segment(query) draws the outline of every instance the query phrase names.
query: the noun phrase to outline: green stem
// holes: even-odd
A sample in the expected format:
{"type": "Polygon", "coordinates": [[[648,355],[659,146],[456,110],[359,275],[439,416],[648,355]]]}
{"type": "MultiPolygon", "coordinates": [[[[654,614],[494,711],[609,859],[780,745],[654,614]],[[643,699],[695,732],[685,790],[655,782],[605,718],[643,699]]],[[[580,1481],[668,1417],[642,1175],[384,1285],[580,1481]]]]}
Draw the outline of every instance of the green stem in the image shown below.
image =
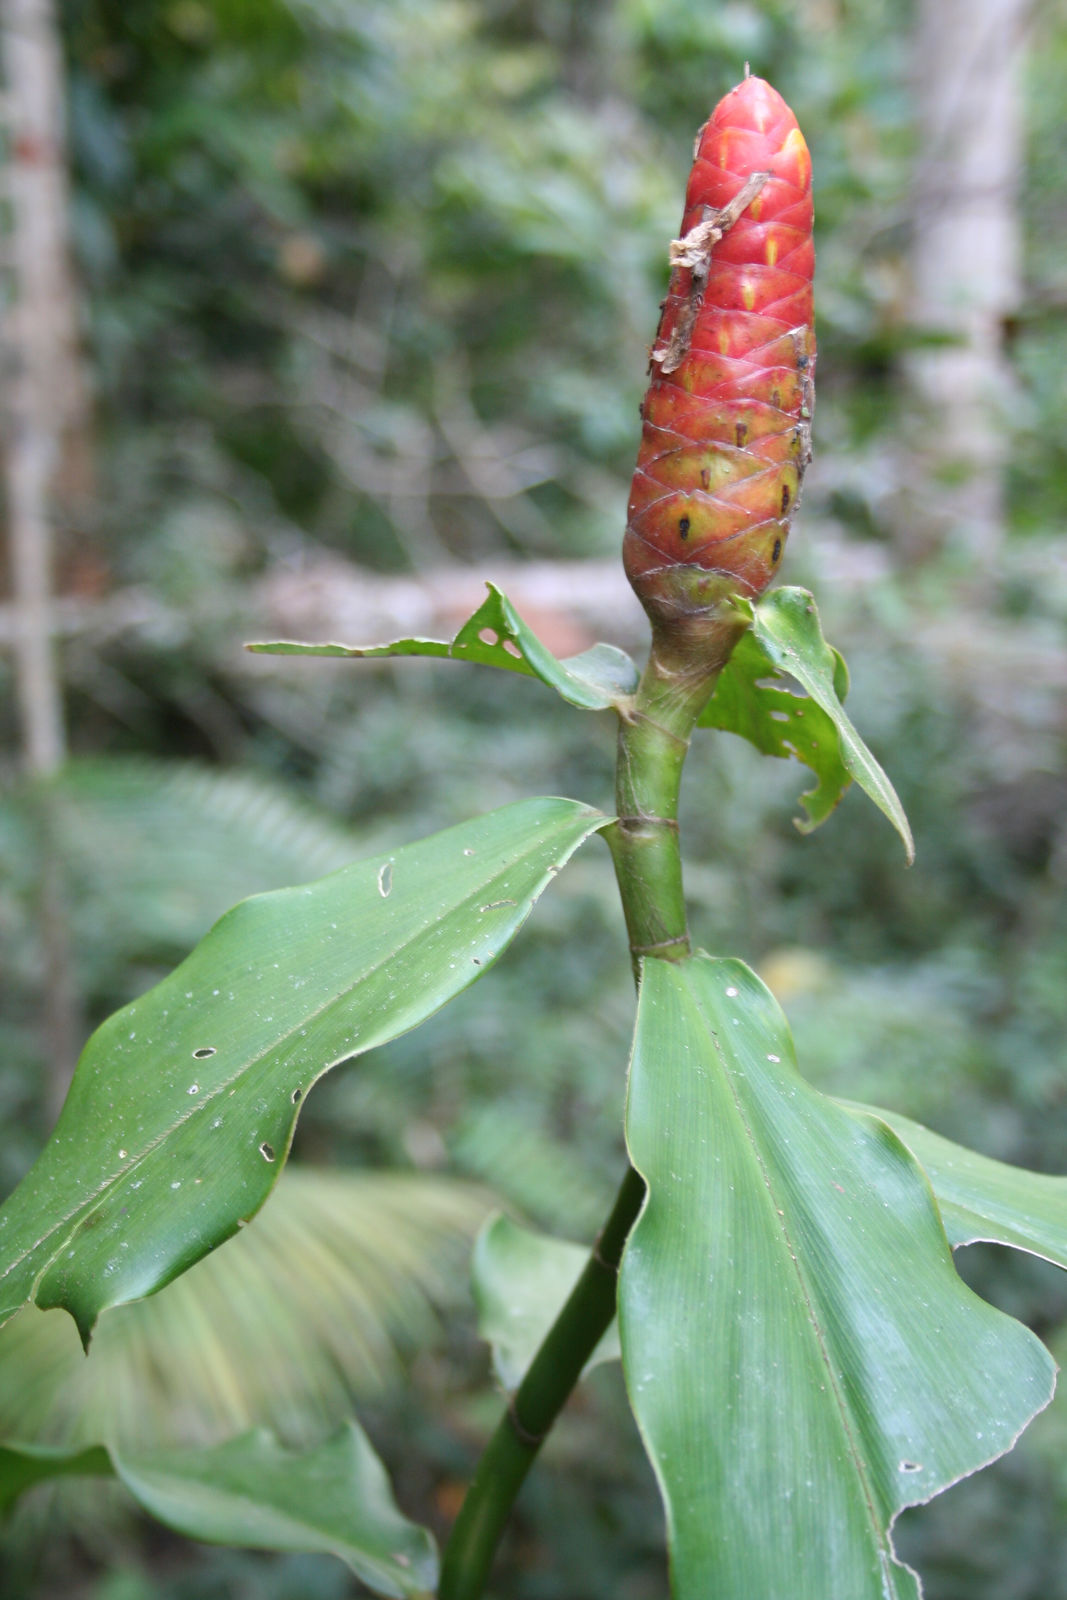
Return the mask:
{"type": "Polygon", "coordinates": [[[496,1548],[516,1497],[546,1434],[576,1385],[587,1360],[615,1314],[617,1269],[625,1241],[640,1209],[645,1185],[633,1169],[627,1170],[612,1211],[567,1302],[543,1342],[482,1454],[445,1551],[439,1589],[440,1600],[476,1600],[482,1595],[496,1548]]]}
{"type": "Polygon", "coordinates": [[[711,692],[719,668],[676,666],[655,648],[632,704],[621,707],[616,779],[616,822],[604,833],[613,855],[626,921],[636,980],[641,959],[651,956],[669,960],[683,960],[690,952],[683,888],[677,814],[681,777],[693,727],[711,692]]]}
{"type": "MultiPolygon", "coordinates": [[[[679,786],[690,735],[720,667],[675,661],[658,639],[633,701],[621,706],[616,789],[617,821],[604,832],[612,851],[624,909],[635,975],[638,980],[641,960],[650,956],[679,961],[690,953],[683,893],[677,819],[679,786]]],[[[625,1243],[645,1196],[643,1180],[631,1167],[624,1176],[611,1213],[570,1296],[546,1336],[481,1457],[444,1552],[438,1600],[480,1600],[497,1545],[515,1499],[543,1441],[615,1313],[618,1266],[625,1243]]]]}

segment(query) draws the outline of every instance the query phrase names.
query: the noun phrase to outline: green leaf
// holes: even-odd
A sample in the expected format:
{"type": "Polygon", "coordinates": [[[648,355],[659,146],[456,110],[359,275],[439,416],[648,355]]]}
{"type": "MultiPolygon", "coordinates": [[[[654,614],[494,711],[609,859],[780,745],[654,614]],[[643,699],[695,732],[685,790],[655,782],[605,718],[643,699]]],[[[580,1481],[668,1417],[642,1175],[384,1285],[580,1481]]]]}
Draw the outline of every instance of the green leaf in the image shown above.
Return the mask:
{"type": "Polygon", "coordinates": [[[951,1141],[898,1113],[841,1100],[846,1109],[883,1119],[911,1151],[925,1171],[936,1196],[950,1242],[954,1248],[977,1242],[992,1242],[1026,1251],[1067,1269],[1067,1177],[1036,1173],[989,1158],[951,1141]]]}
{"type": "Polygon", "coordinates": [[[160,1521],[195,1540],[279,1551],[335,1554],[368,1586],[393,1600],[413,1600],[431,1595],[437,1581],[437,1556],[431,1533],[405,1518],[396,1506],[385,1470],[359,1425],[351,1418],[333,1438],[305,1451],[286,1451],[268,1429],[257,1429],[215,1447],[128,1452],[113,1444],[70,1453],[26,1446],[0,1449],[0,1508],[36,1482],[66,1474],[116,1475],[140,1504],[160,1521]]]}
{"type": "Polygon", "coordinates": [[[794,757],[810,767],[819,781],[800,798],[808,816],[796,823],[802,832],[809,832],[826,819],[854,779],[901,834],[909,864],[914,858],[914,846],[907,818],[890,780],[855,730],[842,705],[848,688],[848,673],[841,655],[824,640],[813,597],[803,589],[787,587],[773,591],[756,604],[738,598],[735,603],[751,620],[751,628],[738,643],[698,724],[738,733],[767,755],[794,757]],[[802,687],[807,699],[790,692],[784,679],[792,678],[802,687]]]}
{"type": "Polygon", "coordinates": [[[741,637],[719,679],[716,690],[700,718],[699,725],[718,728],[743,736],[764,754],[784,759],[793,757],[811,768],[818,780],[814,788],[801,795],[801,803],[808,815],[794,819],[800,832],[813,832],[832,812],[852,782],[842,758],[838,731],[829,715],[813,701],[776,684],[784,682],[750,629],[741,637]]]}
{"type": "Polygon", "coordinates": [[[113,1469],[107,1452],[101,1445],[74,1451],[27,1445],[14,1447],[0,1447],[0,1513],[6,1511],[22,1492],[37,1483],[60,1476],[76,1475],[111,1476],[113,1469]]]}
{"type": "Polygon", "coordinates": [[[743,964],[700,955],[680,963],[645,961],[631,1071],[627,1128],[632,1159],[650,1192],[622,1259],[619,1306],[623,1358],[632,1404],[665,1498],[676,1600],[918,1600],[918,1580],[894,1558],[889,1530],[900,1509],[928,1499],[1005,1451],[1052,1394],[1055,1366],[1030,1331],[977,1298],[959,1279],[928,1182],[909,1151],[883,1122],[845,1111],[799,1078],[787,1024],[771,994],[743,964]]]}
{"type": "Polygon", "coordinates": [[[604,816],[572,800],[524,800],[383,857],[355,864],[308,886],[255,897],[226,914],[172,976],[101,1025],[85,1048],[66,1104],[48,1146],[0,1214],[0,1318],[33,1297],[42,1308],[61,1305],[72,1313],[86,1341],[101,1310],[153,1292],[231,1235],[265,1201],[287,1154],[299,1103],[322,1072],[417,1025],[486,971],[521,926],[539,895],[582,841],[605,824],[604,816]]]}
{"type": "MultiPolygon", "coordinates": [[[[516,1389],[589,1258],[589,1248],[523,1228],[500,1213],[489,1219],[476,1241],[472,1262],[472,1281],[480,1334],[492,1347],[494,1369],[503,1388],[516,1389]]],[[[613,1322],[588,1360],[585,1370],[619,1357],[617,1325],[613,1322]]]]}
{"type": "Polygon", "coordinates": [[[636,690],[639,673],[629,656],[617,647],[601,643],[578,655],[562,660],[557,659],[526,625],[502,592],[489,582],[489,597],[449,641],[409,638],[367,647],[280,641],[248,644],[249,651],[266,654],[364,658],[396,656],[424,656],[469,661],[536,677],[560,694],[564,700],[582,709],[599,710],[612,707],[636,690]]]}
{"type": "Polygon", "coordinates": [[[359,1426],[353,1422],[324,1444],[300,1454],[284,1450],[266,1429],[256,1430],[223,1445],[200,1451],[185,1449],[129,1457],[114,1451],[115,1471],[140,1504],[167,1525],[197,1540],[281,1551],[330,1553],[343,1559],[363,1582],[380,1594],[396,1598],[431,1595],[437,1583],[437,1560],[431,1534],[407,1519],[397,1510],[385,1471],[359,1426]]]}

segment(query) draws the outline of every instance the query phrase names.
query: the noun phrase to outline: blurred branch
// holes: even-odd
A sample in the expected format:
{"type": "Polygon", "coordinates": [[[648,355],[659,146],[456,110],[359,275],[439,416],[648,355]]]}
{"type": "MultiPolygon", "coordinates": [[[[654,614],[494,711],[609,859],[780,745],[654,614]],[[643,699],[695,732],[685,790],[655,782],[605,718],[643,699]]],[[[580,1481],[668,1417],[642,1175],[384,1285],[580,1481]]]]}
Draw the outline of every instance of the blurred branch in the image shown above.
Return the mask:
{"type": "MultiPolygon", "coordinates": [[[[315,439],[352,487],[381,503],[413,565],[448,562],[450,554],[433,518],[433,501],[473,499],[517,550],[552,548],[554,536],[551,522],[528,496],[529,489],[549,481],[559,482],[578,499],[603,509],[606,493],[620,497],[624,486],[603,472],[598,472],[582,459],[520,427],[483,422],[471,398],[472,380],[463,356],[454,354],[436,367],[433,417],[425,417],[410,404],[389,404],[380,390],[388,363],[388,332],[379,320],[368,321],[362,307],[367,296],[362,293],[353,317],[320,307],[306,310],[281,300],[270,301],[270,316],[310,348],[301,369],[300,398],[307,417],[316,419],[315,439]]],[[[384,267],[372,275],[379,299],[384,267]]]]}
{"type": "Polygon", "coordinates": [[[524,496],[527,489],[556,475],[556,462],[550,446],[537,443],[514,428],[489,428],[479,419],[470,396],[470,378],[463,358],[458,355],[438,369],[436,386],[440,397],[435,408],[436,422],[467,482],[517,549],[551,546],[552,532],[548,519],[524,496]]]}

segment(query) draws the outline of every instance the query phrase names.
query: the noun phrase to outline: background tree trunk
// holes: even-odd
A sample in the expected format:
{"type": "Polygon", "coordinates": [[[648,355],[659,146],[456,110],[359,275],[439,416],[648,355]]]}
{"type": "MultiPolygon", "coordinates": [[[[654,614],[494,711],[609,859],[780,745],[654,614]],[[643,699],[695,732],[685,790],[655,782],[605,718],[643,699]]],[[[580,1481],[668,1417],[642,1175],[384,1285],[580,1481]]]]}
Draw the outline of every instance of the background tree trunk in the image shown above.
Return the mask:
{"type": "MultiPolygon", "coordinates": [[[[11,582],[16,622],[13,641],[24,767],[32,777],[47,781],[66,757],[63,708],[53,629],[54,543],[51,502],[65,440],[85,437],[87,406],[77,346],[77,322],[68,253],[63,69],[52,0],[1,0],[0,17],[7,142],[7,178],[11,209],[10,258],[12,289],[2,329],[6,373],[3,459],[11,582]]],[[[46,1054],[45,1113],[50,1122],[62,1103],[80,1042],[80,1009],[73,980],[61,864],[53,847],[52,798],[42,786],[39,811],[41,850],[40,914],[46,1054]]]]}
{"type": "Polygon", "coordinates": [[[919,418],[905,543],[916,556],[953,542],[972,560],[976,574],[989,574],[995,565],[1004,529],[1003,484],[1012,383],[1004,349],[1004,321],[1017,309],[1021,291],[1021,234],[1019,206],[1024,154],[1021,78],[1031,0],[919,0],[915,38],[915,74],[918,155],[914,187],[912,267],[913,322],[954,342],[914,353],[908,373],[917,397],[919,418]]]}

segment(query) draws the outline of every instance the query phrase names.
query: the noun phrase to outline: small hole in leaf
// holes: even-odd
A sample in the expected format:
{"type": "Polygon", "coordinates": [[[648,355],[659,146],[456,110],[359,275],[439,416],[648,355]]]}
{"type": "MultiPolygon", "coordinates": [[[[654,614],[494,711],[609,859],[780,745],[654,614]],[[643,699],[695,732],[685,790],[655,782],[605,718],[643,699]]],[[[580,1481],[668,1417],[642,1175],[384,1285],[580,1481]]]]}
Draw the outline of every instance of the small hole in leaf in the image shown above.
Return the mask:
{"type": "Polygon", "coordinates": [[[302,1088],[298,1087],[292,1091],[291,1098],[291,1103],[297,1104],[301,1101],[303,1093],[302,1088]]]}
{"type": "Polygon", "coordinates": [[[266,1161],[271,1162],[275,1161],[275,1152],[271,1144],[265,1141],[259,1145],[259,1151],[266,1161]]]}
{"type": "Polygon", "coordinates": [[[912,1473],[922,1471],[922,1465],[906,1460],[902,1460],[899,1465],[900,1472],[912,1473]]]}
{"type": "Polygon", "coordinates": [[[484,644],[492,646],[498,645],[500,641],[499,635],[496,630],[486,627],[479,631],[478,637],[484,644]]]}
{"type": "Polygon", "coordinates": [[[194,1050],[193,1055],[194,1059],[202,1060],[212,1057],[216,1052],[216,1047],[202,1047],[194,1050]]]}
{"type": "Polygon", "coordinates": [[[504,650],[515,659],[522,659],[522,652],[518,645],[512,639],[505,639],[503,643],[504,650]]]}

